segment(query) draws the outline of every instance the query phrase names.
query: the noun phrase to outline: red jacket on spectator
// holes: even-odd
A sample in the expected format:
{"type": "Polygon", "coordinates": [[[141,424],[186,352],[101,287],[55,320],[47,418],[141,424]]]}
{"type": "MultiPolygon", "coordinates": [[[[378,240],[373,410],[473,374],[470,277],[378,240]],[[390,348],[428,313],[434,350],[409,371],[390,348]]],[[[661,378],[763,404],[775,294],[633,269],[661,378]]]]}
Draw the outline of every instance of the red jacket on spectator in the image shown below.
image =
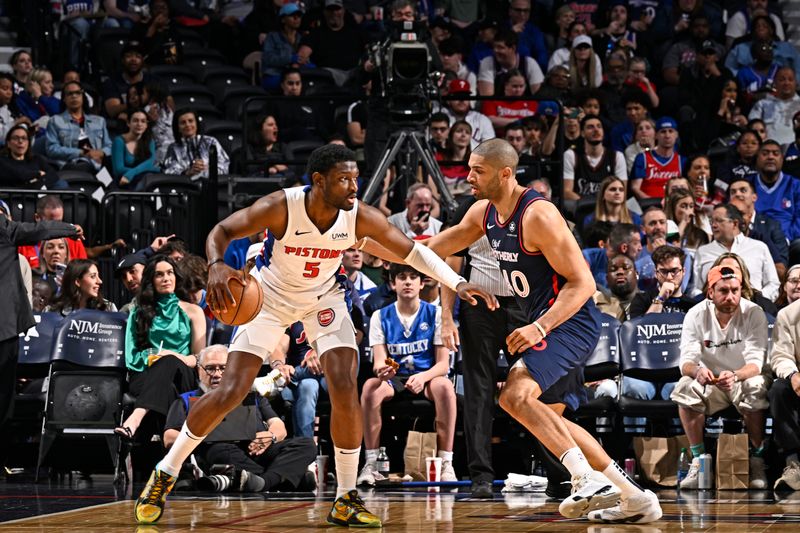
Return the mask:
{"type": "MultiPolygon", "coordinates": [[[[18,253],[22,255],[26,258],[33,269],[39,269],[39,244],[34,245],[18,246],[18,253]]],[[[69,259],[86,259],[87,257],[86,251],[83,243],[81,240],[71,239],[67,239],[67,243],[69,251],[69,259]]]]}

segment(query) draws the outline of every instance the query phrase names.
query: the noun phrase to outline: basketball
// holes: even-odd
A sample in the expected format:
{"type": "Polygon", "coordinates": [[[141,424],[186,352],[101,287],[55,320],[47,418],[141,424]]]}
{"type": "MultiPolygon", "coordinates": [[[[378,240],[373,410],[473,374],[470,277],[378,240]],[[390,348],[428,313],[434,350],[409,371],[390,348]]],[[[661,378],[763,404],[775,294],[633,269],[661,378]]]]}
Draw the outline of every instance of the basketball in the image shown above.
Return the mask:
{"type": "Polygon", "coordinates": [[[236,303],[236,307],[228,307],[226,312],[220,311],[214,313],[215,317],[220,321],[228,325],[235,326],[246,324],[254,319],[261,309],[263,302],[263,292],[260,283],[252,275],[248,274],[246,278],[246,283],[243,287],[235,278],[228,279],[228,287],[236,303]]]}

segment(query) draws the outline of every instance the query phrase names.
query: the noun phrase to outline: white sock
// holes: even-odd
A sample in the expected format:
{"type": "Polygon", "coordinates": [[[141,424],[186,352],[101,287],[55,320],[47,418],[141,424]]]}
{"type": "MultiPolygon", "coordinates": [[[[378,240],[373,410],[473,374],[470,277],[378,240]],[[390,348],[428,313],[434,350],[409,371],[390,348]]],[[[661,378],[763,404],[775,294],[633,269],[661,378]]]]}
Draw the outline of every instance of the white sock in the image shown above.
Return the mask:
{"type": "Polygon", "coordinates": [[[189,431],[185,421],[183,426],[176,440],[163,459],[157,464],[156,468],[167,473],[172,476],[177,476],[183,463],[192,453],[197,446],[201,443],[205,436],[196,436],[189,431]]]}
{"type": "Polygon", "coordinates": [[[370,463],[374,465],[377,463],[377,458],[379,454],[379,449],[369,449],[365,450],[365,459],[366,463],[370,463]]]}
{"type": "Polygon", "coordinates": [[[594,471],[586,459],[579,447],[574,447],[569,449],[561,456],[560,461],[570,473],[572,477],[585,475],[594,471]]]}
{"type": "Polygon", "coordinates": [[[337,498],[356,488],[357,472],[361,447],[353,449],[344,449],[334,446],[335,466],[337,478],[337,489],[336,496],[337,498]]]}
{"type": "Polygon", "coordinates": [[[437,456],[441,458],[443,462],[451,462],[452,464],[453,458],[453,452],[451,451],[443,451],[441,450],[437,452],[437,456]]]}
{"type": "Polygon", "coordinates": [[[627,474],[613,459],[609,465],[602,473],[622,491],[621,497],[626,498],[633,495],[639,494],[644,491],[635,481],[630,478],[627,474]]]}

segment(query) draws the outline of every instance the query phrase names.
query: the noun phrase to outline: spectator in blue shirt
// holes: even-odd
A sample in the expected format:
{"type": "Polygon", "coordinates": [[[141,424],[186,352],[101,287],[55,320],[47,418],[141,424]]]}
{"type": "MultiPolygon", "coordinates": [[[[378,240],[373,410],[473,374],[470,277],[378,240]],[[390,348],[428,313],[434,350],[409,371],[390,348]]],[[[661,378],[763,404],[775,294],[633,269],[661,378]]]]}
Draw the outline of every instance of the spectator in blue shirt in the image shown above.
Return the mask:
{"type": "Polygon", "coordinates": [[[756,168],[759,174],[755,179],[755,190],[757,197],[755,207],[756,211],[779,222],[790,244],[789,257],[789,265],[800,262],[800,183],[797,179],[782,172],[783,157],[780,145],[775,140],[766,140],[760,147],[756,161],[756,168]]]}
{"type": "Polygon", "coordinates": [[[531,0],[512,0],[508,11],[509,17],[508,23],[510,28],[519,35],[519,46],[523,49],[527,49],[530,56],[534,58],[540,66],[544,66],[548,64],[548,55],[543,33],[534,23],[530,21],[531,9],[531,0]]]}
{"type": "Polygon", "coordinates": [[[159,172],[159,168],[155,162],[156,147],[148,123],[148,118],[144,111],[139,110],[131,113],[128,122],[129,132],[115,138],[112,145],[112,157],[113,175],[121,187],[125,187],[135,190],[140,190],[143,183],[141,179],[147,173],[159,172]]]}
{"type": "Polygon", "coordinates": [[[263,76],[262,85],[267,89],[275,89],[279,86],[281,73],[283,69],[290,67],[298,68],[302,66],[312,66],[309,61],[310,49],[306,48],[304,52],[300,54],[301,35],[299,31],[303,14],[297,3],[287,3],[279,10],[280,30],[269,33],[263,43],[262,56],[262,72],[263,76]]]}
{"type": "Polygon", "coordinates": [[[618,255],[626,255],[634,262],[642,250],[641,236],[636,225],[625,223],[619,223],[614,226],[609,235],[604,247],[583,249],[583,254],[592,272],[597,285],[607,290],[607,269],[608,261],[618,255]]]}

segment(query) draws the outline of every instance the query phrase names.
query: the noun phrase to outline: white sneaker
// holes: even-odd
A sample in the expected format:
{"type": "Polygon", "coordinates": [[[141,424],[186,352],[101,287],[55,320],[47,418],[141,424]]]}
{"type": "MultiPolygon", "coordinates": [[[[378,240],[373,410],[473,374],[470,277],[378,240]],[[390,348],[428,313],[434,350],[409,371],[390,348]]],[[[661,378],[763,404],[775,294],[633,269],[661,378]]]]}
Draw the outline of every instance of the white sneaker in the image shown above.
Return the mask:
{"type": "Polygon", "coordinates": [[[572,495],[563,500],[559,507],[560,514],[567,518],[578,518],[593,510],[608,508],[617,505],[621,492],[602,472],[593,471],[582,476],[572,476],[572,495]]]}
{"type": "Polygon", "coordinates": [[[700,462],[699,458],[693,458],[688,472],[686,477],[680,482],[679,488],[683,490],[687,489],[691,490],[698,489],[699,485],[699,478],[700,462]]]}
{"type": "Polygon", "coordinates": [[[778,489],[781,484],[785,484],[793,490],[800,490],[800,464],[795,461],[790,461],[784,469],[780,478],[775,481],[774,489],[778,489]]]}
{"type": "Polygon", "coordinates": [[[459,480],[455,472],[451,461],[442,461],[441,474],[440,478],[442,482],[455,482],[459,480]]]}
{"type": "Polygon", "coordinates": [[[749,489],[762,490],[767,488],[767,484],[766,467],[763,457],[749,456],[749,489]]]}
{"type": "Polygon", "coordinates": [[[647,490],[640,493],[621,500],[619,505],[611,508],[593,511],[588,514],[588,519],[593,522],[616,523],[647,523],[655,521],[661,518],[662,512],[657,496],[651,490],[647,490]]]}
{"type": "Polygon", "coordinates": [[[358,476],[356,484],[358,486],[365,485],[374,486],[376,482],[386,479],[377,469],[376,464],[367,462],[364,466],[358,476]]]}

